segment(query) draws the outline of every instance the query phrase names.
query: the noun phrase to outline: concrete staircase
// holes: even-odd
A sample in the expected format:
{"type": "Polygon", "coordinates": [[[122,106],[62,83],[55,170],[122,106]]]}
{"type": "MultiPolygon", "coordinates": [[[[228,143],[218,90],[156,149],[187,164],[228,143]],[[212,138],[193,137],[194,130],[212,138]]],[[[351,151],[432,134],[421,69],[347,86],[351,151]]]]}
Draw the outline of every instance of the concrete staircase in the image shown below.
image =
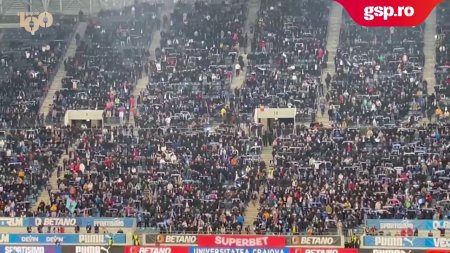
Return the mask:
{"type": "MultiPolygon", "coordinates": [[[[246,22],[244,28],[243,34],[247,33],[248,37],[248,41],[247,46],[244,50],[243,55],[241,52],[240,54],[243,58],[245,68],[241,70],[240,76],[234,77],[230,85],[231,91],[237,88],[239,89],[244,83],[247,73],[248,67],[247,55],[251,50],[251,42],[253,38],[253,34],[251,34],[251,29],[256,23],[258,16],[258,12],[260,8],[260,0],[250,0],[248,4],[248,13],[246,22]]],[[[250,227],[250,233],[254,235],[254,227],[253,223],[258,215],[259,207],[259,196],[261,193],[261,189],[258,196],[258,198],[255,202],[251,201],[247,207],[244,216],[244,228],[250,227]]]]}
{"type": "MultiPolygon", "coordinates": [[[[321,99],[324,99],[328,91],[325,84],[325,78],[328,72],[332,77],[335,73],[334,60],[339,43],[340,37],[340,33],[342,21],[343,8],[339,3],[332,1],[330,11],[330,16],[328,25],[327,36],[327,45],[326,45],[328,52],[327,68],[323,71],[321,80],[324,85],[324,97],[321,99]]],[[[331,123],[329,120],[328,113],[329,105],[326,101],[325,106],[325,113],[322,115],[319,110],[316,114],[317,121],[322,123],[326,127],[331,127],[331,123]]]]}
{"type": "MultiPolygon", "coordinates": [[[[66,73],[64,67],[64,60],[61,60],[58,67],[58,70],[48,91],[44,99],[40,109],[40,114],[44,114],[45,118],[48,114],[51,106],[53,102],[53,97],[57,91],[59,91],[62,87],[62,80],[65,76],[66,73]]],[[[47,204],[50,203],[50,197],[47,190],[43,190],[41,193],[32,209],[36,210],[40,202],[43,202],[47,204]]],[[[74,57],[77,47],[75,37],[69,43],[69,45],[65,55],[64,55],[63,59],[66,59],[68,57],[74,57]]],[[[52,190],[58,189],[57,181],[58,179],[56,170],[54,171],[49,179],[49,184],[52,190]]],[[[77,27],[75,34],[79,33],[82,38],[84,36],[87,26],[87,22],[80,22],[77,27]]],[[[68,158],[68,155],[63,155],[58,162],[58,166],[63,166],[63,160],[68,158]]],[[[69,148],[69,152],[74,149],[69,148]]]]}
{"type": "MultiPolygon", "coordinates": [[[[160,47],[161,34],[159,33],[165,28],[161,26],[161,31],[154,31],[153,34],[151,42],[149,48],[150,55],[150,59],[148,60],[155,60],[155,50],[160,47]]],[[[145,75],[145,71],[142,76],[138,81],[136,86],[133,91],[132,94],[135,98],[137,101],[137,97],[140,95],[141,91],[145,90],[147,85],[149,81],[149,76],[145,75]]],[[[162,19],[165,15],[169,17],[172,12],[173,12],[174,6],[171,2],[171,1],[166,2],[163,7],[160,16],[161,25],[163,23],[162,19]]],[[[134,114],[130,112],[129,119],[129,124],[134,126],[135,125],[135,121],[134,114]]]]}
{"type": "Polygon", "coordinates": [[[430,94],[434,93],[434,87],[436,82],[434,72],[435,72],[436,56],[436,50],[435,52],[436,44],[435,38],[437,26],[436,13],[436,7],[430,14],[426,20],[426,24],[424,34],[424,46],[425,62],[423,74],[423,79],[427,81],[428,84],[427,89],[427,93],[430,94]]]}
{"type": "MultiPolygon", "coordinates": [[[[42,104],[39,113],[44,115],[45,118],[48,114],[53,103],[53,97],[57,91],[61,90],[62,86],[62,79],[66,76],[66,72],[64,68],[64,60],[60,61],[57,72],[42,104]]],[[[69,43],[69,45],[65,55],[64,55],[63,59],[65,59],[68,57],[74,57],[77,47],[75,37],[69,43]]],[[[77,27],[75,34],[79,33],[82,39],[84,35],[87,27],[87,22],[80,22],[77,27]]]]}
{"type": "MultiPolygon", "coordinates": [[[[37,200],[32,208],[33,211],[36,211],[39,205],[39,203],[44,202],[45,204],[49,204],[50,202],[50,197],[47,190],[45,188],[41,193],[37,200]]],[[[55,168],[48,181],[48,183],[53,191],[58,189],[58,185],[57,182],[59,178],[58,177],[57,168],[55,168]]],[[[69,155],[67,154],[63,154],[65,155],[62,155],[58,162],[58,166],[59,166],[63,167],[63,163],[64,159],[69,159],[69,155]]],[[[75,150],[74,148],[70,147],[68,151],[70,152],[74,152],[75,150]]],[[[63,173],[60,174],[63,175],[63,173]]]]}
{"type": "MultiPolygon", "coordinates": [[[[254,36],[251,32],[251,27],[255,26],[258,16],[258,12],[260,8],[260,0],[250,0],[248,4],[248,13],[246,22],[244,28],[243,34],[247,33],[248,37],[248,41],[247,46],[244,50],[244,52],[241,51],[239,55],[243,57],[245,67],[241,71],[240,76],[234,76],[230,86],[230,87],[233,92],[235,88],[240,88],[243,84],[245,80],[247,73],[247,69],[248,64],[247,57],[247,53],[250,53],[251,49],[251,42],[254,36]]],[[[234,64],[233,66],[232,65],[234,71],[234,64]]],[[[241,50],[243,49],[241,46],[241,50]]],[[[237,62],[237,57],[236,60],[237,62]]]]}
{"type": "Polygon", "coordinates": [[[258,198],[255,203],[255,204],[252,202],[250,202],[245,211],[244,216],[244,221],[243,228],[249,227],[250,229],[250,234],[254,234],[254,224],[253,224],[258,214],[259,210],[259,195],[258,198]]]}
{"type": "Polygon", "coordinates": [[[2,14],[7,15],[17,15],[18,12],[27,12],[31,9],[32,12],[42,12],[44,11],[44,7],[41,0],[34,0],[30,2],[26,0],[21,1],[13,0],[2,0],[1,3],[2,9],[1,7],[2,14]]]}
{"type": "MultiPolygon", "coordinates": [[[[260,206],[260,198],[263,194],[264,188],[262,185],[259,190],[258,198],[257,199],[254,203],[250,202],[244,214],[245,219],[244,222],[244,228],[248,226],[251,228],[250,231],[251,234],[254,234],[254,224],[253,224],[257,217],[259,212],[260,206]]],[[[262,151],[261,158],[265,163],[267,168],[271,167],[272,153],[272,146],[267,146],[269,147],[263,147],[262,151]]]]}

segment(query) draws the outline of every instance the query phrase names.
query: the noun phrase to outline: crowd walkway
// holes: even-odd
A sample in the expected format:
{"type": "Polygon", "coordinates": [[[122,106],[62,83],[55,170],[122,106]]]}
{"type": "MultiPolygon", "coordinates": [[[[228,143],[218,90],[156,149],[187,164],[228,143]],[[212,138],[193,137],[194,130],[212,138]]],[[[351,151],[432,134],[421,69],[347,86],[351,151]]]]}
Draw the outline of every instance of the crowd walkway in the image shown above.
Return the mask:
{"type": "MultiPolygon", "coordinates": [[[[166,27],[161,26],[161,30],[154,31],[152,37],[151,42],[149,47],[150,59],[148,60],[155,60],[155,50],[160,47],[161,33],[166,27]]],[[[132,94],[136,99],[140,94],[141,92],[145,90],[147,85],[149,82],[149,76],[145,74],[145,70],[144,73],[140,79],[138,80],[137,84],[132,93],[132,94]]],[[[170,17],[170,14],[173,12],[174,6],[171,1],[166,1],[162,7],[160,17],[160,21],[162,25],[164,16],[170,17]]],[[[129,118],[129,124],[133,126],[135,125],[135,115],[132,113],[130,113],[129,118]]]]}
{"type": "Polygon", "coordinates": [[[435,37],[437,28],[436,9],[434,9],[430,14],[426,20],[426,24],[424,34],[424,46],[425,62],[423,75],[423,79],[427,81],[428,86],[427,87],[427,93],[430,94],[434,93],[434,87],[436,82],[435,77],[436,52],[435,47],[436,49],[436,41],[435,37]]]}
{"type": "MultiPolygon", "coordinates": [[[[59,64],[57,73],[56,74],[41,105],[39,113],[45,117],[47,116],[53,103],[53,98],[56,92],[62,90],[62,79],[66,76],[66,72],[64,66],[64,60],[61,60],[59,64]]],[[[62,59],[66,59],[66,58],[75,56],[76,51],[77,47],[77,42],[74,35],[74,38],[70,42],[68,47],[66,53],[62,59]]],[[[76,30],[74,34],[79,34],[81,39],[83,38],[87,27],[87,22],[79,22],[76,30]]]]}
{"type": "MultiPolygon", "coordinates": [[[[321,81],[322,83],[325,83],[325,78],[328,72],[332,77],[335,73],[334,60],[335,58],[340,39],[340,33],[342,21],[343,8],[340,4],[336,2],[332,2],[329,21],[328,26],[327,39],[327,43],[326,47],[328,52],[327,68],[323,70],[321,81]]],[[[318,109],[317,116],[317,121],[322,123],[326,127],[331,127],[331,123],[328,116],[329,105],[327,101],[325,101],[325,112],[323,116],[318,109]]],[[[328,90],[325,84],[324,84],[324,88],[323,97],[317,102],[320,103],[320,100],[324,100],[328,90]]]]}
{"type": "MultiPolygon", "coordinates": [[[[248,4],[248,14],[247,19],[245,25],[245,29],[243,34],[248,33],[248,41],[247,46],[244,50],[244,52],[241,51],[240,54],[243,58],[245,66],[242,72],[238,77],[234,77],[230,86],[231,90],[240,89],[243,84],[244,84],[247,73],[248,67],[247,55],[251,50],[251,43],[249,42],[253,40],[253,34],[251,33],[252,27],[254,27],[256,23],[258,17],[258,13],[260,8],[260,0],[250,0],[248,4]]],[[[253,226],[253,220],[257,217],[259,208],[259,198],[255,201],[250,203],[246,209],[244,215],[244,227],[250,227],[250,233],[254,233],[253,226]]]]}

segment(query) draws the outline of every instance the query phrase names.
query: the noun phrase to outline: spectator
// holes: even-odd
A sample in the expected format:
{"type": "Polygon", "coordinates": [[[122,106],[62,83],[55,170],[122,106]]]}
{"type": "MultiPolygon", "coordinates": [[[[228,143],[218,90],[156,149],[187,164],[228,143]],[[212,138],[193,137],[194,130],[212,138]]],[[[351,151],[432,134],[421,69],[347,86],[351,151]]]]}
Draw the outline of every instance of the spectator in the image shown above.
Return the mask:
{"type": "Polygon", "coordinates": [[[131,6],[125,8],[119,18],[118,11],[103,11],[99,13],[98,18],[89,22],[84,38],[79,44],[74,58],[68,58],[65,62],[66,77],[62,81],[63,89],[55,94],[53,102],[54,106],[51,113],[51,122],[58,122],[62,120],[66,110],[71,109],[104,109],[107,120],[123,124],[130,111],[129,102],[131,93],[138,80],[141,76],[145,52],[145,48],[150,40],[150,36],[155,24],[151,18],[156,11],[156,6],[152,6],[147,3],[141,3],[133,15],[131,6]]]}
{"type": "Polygon", "coordinates": [[[48,88],[48,84],[52,81],[53,77],[56,73],[59,60],[65,51],[67,45],[67,41],[74,29],[74,23],[72,18],[58,17],[59,22],[55,24],[47,29],[39,29],[34,36],[22,29],[16,30],[7,30],[2,38],[1,46],[4,51],[0,55],[0,68],[1,72],[0,77],[0,95],[0,125],[4,128],[20,129],[23,128],[38,128],[43,125],[44,119],[39,113],[40,106],[48,88]]]}
{"type": "Polygon", "coordinates": [[[391,124],[404,119],[409,122],[416,122],[424,116],[425,108],[426,87],[422,84],[419,76],[423,68],[424,61],[423,44],[420,40],[423,36],[423,28],[419,26],[412,28],[400,28],[367,30],[353,22],[348,16],[344,14],[344,23],[341,33],[341,42],[335,58],[335,67],[337,75],[332,78],[331,86],[334,93],[329,95],[333,110],[331,114],[333,121],[338,124],[382,126],[386,124],[391,124]]]}

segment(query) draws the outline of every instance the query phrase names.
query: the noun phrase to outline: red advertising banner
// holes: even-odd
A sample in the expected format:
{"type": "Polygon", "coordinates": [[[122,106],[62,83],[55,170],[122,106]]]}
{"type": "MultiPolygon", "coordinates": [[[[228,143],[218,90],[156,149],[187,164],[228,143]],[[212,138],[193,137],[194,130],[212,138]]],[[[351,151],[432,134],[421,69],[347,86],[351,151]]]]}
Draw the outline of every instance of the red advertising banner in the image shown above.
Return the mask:
{"type": "Polygon", "coordinates": [[[290,253],[358,253],[358,249],[351,248],[339,249],[329,249],[311,248],[290,248],[290,253]]]}
{"type": "Polygon", "coordinates": [[[177,246],[172,247],[168,246],[164,247],[150,246],[126,246],[125,249],[124,253],[189,253],[189,247],[177,246]]]}
{"type": "Polygon", "coordinates": [[[198,235],[197,238],[199,247],[247,247],[256,248],[260,247],[269,248],[281,248],[286,246],[286,238],[281,236],[258,236],[236,235],[223,235],[219,236],[211,235],[198,235]]]}

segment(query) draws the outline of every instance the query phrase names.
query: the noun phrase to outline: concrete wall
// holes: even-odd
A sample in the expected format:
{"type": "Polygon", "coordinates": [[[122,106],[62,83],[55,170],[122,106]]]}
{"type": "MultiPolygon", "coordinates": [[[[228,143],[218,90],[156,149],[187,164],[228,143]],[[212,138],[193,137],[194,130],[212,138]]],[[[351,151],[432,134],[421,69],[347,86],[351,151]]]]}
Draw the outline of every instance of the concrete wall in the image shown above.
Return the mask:
{"type": "Polygon", "coordinates": [[[261,118],[295,118],[296,114],[296,108],[264,108],[264,110],[261,110],[260,108],[256,108],[258,109],[255,109],[255,117],[256,119],[261,118]]]}

